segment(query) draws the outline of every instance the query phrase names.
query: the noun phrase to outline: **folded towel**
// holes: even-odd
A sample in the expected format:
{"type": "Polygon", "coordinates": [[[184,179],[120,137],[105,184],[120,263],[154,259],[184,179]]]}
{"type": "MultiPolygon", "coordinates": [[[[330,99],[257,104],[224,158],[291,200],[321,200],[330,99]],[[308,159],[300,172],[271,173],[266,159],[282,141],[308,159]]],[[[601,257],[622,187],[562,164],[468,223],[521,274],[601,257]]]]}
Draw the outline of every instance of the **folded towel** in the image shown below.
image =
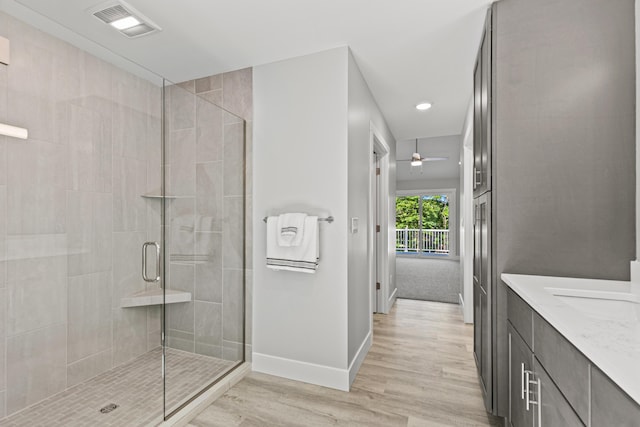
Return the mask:
{"type": "Polygon", "coordinates": [[[267,267],[274,270],[285,270],[309,273],[315,273],[318,266],[319,255],[318,216],[306,216],[304,223],[304,231],[301,243],[297,246],[280,246],[277,241],[279,233],[278,222],[278,217],[269,217],[267,220],[267,267]]]}
{"type": "Polygon", "coordinates": [[[301,213],[286,213],[278,216],[277,221],[277,242],[279,246],[287,247],[292,246],[298,246],[302,243],[304,232],[305,219],[307,218],[307,214],[301,213]]]}

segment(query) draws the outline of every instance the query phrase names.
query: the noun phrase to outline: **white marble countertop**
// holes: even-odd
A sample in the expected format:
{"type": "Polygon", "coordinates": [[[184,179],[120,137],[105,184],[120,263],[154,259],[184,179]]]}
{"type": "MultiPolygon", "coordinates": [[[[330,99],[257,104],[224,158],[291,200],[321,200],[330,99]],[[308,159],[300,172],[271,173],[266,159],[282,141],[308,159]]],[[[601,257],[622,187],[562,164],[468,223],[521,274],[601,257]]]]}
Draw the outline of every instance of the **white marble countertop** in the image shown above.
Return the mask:
{"type": "Polygon", "coordinates": [[[506,274],[501,275],[502,280],[600,369],[633,399],[640,405],[640,303],[640,283],[619,281],[506,274]],[[623,305],[617,305],[624,299],[623,305]],[[604,299],[593,298],[600,296],[604,299]]]}

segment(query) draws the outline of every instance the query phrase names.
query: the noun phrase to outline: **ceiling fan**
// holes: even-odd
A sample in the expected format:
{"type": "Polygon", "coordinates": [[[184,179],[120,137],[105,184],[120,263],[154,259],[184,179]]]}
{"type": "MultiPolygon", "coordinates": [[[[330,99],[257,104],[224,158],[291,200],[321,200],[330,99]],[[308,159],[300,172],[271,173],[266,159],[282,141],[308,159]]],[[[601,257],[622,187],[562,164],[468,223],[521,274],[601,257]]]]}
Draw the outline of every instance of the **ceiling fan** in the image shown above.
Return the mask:
{"type": "Polygon", "coordinates": [[[422,166],[423,162],[448,160],[448,157],[423,157],[419,154],[418,149],[418,140],[416,137],[415,144],[415,151],[410,159],[399,159],[396,161],[405,162],[411,162],[411,166],[422,166]]]}

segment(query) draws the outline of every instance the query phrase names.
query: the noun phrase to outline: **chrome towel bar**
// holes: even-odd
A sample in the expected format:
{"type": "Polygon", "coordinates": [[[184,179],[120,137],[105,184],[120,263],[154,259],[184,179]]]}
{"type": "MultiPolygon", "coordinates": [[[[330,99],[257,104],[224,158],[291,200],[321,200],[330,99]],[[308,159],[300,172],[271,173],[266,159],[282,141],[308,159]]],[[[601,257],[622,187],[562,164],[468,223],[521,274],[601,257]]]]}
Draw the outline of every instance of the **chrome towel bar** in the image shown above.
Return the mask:
{"type": "MultiPolygon", "coordinates": [[[[324,221],[330,223],[331,223],[334,221],[334,217],[332,216],[330,216],[326,218],[318,218],[318,221],[324,221]]],[[[263,219],[263,222],[267,222],[268,217],[265,216],[263,219]]]]}

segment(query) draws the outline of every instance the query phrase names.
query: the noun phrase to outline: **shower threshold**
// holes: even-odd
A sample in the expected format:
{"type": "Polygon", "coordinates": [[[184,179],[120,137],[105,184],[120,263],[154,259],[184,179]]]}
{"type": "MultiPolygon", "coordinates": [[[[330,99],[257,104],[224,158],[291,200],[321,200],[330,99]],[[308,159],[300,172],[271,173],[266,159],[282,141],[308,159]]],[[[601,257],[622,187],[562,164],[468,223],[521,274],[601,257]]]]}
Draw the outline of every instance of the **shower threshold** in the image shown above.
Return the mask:
{"type": "MultiPolygon", "coordinates": [[[[45,426],[49,427],[102,426],[145,426],[155,424],[162,419],[163,405],[163,379],[161,375],[161,359],[162,351],[159,347],[124,364],[48,398],[0,421],[0,426],[45,426]]],[[[186,402],[202,389],[226,373],[238,363],[168,348],[166,348],[166,403],[167,413],[186,402]]]]}

